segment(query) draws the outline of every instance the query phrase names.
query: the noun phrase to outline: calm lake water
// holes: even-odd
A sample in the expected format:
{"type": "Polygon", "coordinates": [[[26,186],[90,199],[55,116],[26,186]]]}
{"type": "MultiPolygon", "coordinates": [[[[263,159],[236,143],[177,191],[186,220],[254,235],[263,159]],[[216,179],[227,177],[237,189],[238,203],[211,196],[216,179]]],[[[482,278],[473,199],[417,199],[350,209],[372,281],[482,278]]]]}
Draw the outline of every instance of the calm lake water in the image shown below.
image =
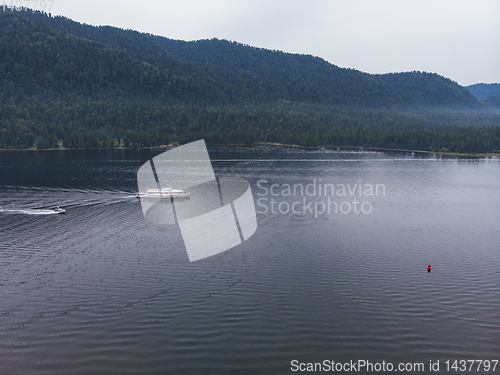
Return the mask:
{"type": "Polygon", "coordinates": [[[480,160],[448,159],[404,153],[317,151],[267,147],[241,148],[208,148],[216,176],[240,176],[251,182],[257,212],[258,230],[248,241],[226,252],[190,264],[178,226],[153,225],[145,222],[139,202],[134,196],[137,189],[136,172],[142,164],[162,151],[156,150],[100,150],[0,152],[0,374],[293,374],[291,363],[364,360],[374,363],[424,363],[427,374],[430,361],[440,361],[440,372],[445,372],[444,360],[500,360],[500,160],[493,158],[480,160]],[[50,214],[47,210],[57,205],[67,209],[66,215],[50,214]],[[426,269],[429,262],[433,268],[429,274],[426,269]]]}

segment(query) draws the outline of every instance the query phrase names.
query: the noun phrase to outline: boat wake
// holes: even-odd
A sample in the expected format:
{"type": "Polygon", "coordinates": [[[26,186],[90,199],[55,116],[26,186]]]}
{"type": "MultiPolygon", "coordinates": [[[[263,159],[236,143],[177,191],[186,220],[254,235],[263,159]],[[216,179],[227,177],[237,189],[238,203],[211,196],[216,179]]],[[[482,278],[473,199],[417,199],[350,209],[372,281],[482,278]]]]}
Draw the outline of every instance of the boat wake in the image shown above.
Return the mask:
{"type": "Polygon", "coordinates": [[[53,210],[39,209],[1,209],[0,207],[0,213],[22,214],[29,215],[50,215],[57,214],[60,213],[53,210]]]}
{"type": "Polygon", "coordinates": [[[131,195],[131,191],[88,190],[90,189],[46,189],[44,192],[34,188],[24,187],[8,187],[4,192],[0,192],[0,214],[48,215],[60,213],[55,211],[53,207],[62,207],[67,210],[72,210],[78,208],[103,205],[103,206],[112,205],[128,202],[136,203],[136,195],[131,195]]]}

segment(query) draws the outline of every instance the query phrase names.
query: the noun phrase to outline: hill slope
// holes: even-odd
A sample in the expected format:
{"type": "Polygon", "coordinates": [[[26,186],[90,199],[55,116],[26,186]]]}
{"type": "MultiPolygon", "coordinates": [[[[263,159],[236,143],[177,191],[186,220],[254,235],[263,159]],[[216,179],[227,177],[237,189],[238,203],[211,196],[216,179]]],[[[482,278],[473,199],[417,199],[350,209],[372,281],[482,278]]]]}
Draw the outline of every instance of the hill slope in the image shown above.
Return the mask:
{"type": "MultiPolygon", "coordinates": [[[[265,91],[264,100],[282,100],[311,103],[342,105],[380,106],[392,105],[421,106],[479,107],[480,103],[470,94],[456,83],[437,75],[416,72],[391,75],[370,75],[356,70],[340,68],[318,57],[273,51],[218,39],[187,42],[105,26],[95,27],[78,23],[63,17],[48,18],[36,13],[26,12],[25,16],[30,17],[72,35],[102,43],[131,53],[143,60],[162,66],[164,60],[174,57],[185,62],[191,63],[198,67],[209,67],[227,82],[233,82],[236,76],[245,80],[243,87],[255,86],[265,91]]],[[[246,100],[253,100],[261,95],[256,92],[246,96],[246,100]]]]}
{"type": "Polygon", "coordinates": [[[480,103],[463,87],[454,82],[435,73],[415,72],[393,73],[381,75],[375,75],[378,79],[395,89],[399,90],[408,96],[412,98],[412,102],[416,104],[431,106],[442,106],[461,107],[480,108],[480,103]]]}
{"type": "Polygon", "coordinates": [[[184,143],[203,138],[209,143],[235,143],[276,142],[309,146],[360,146],[434,150],[444,148],[460,152],[489,152],[500,149],[500,117],[496,110],[470,110],[486,107],[455,83],[437,75],[417,72],[377,76],[338,67],[316,57],[270,51],[221,40],[185,42],[114,28],[83,25],[62,17],[52,18],[40,12],[0,12],[0,75],[2,83],[0,94],[0,148],[50,147],[62,142],[68,147],[113,147],[123,139],[123,145],[152,146],[175,142],[184,143]]]}
{"type": "MultiPolygon", "coordinates": [[[[355,105],[390,105],[399,103],[392,90],[366,74],[358,71],[339,68],[321,59],[310,56],[286,54],[282,52],[265,50],[226,41],[213,40],[209,41],[188,42],[173,40],[129,30],[122,30],[111,27],[96,27],[80,24],[63,17],[47,18],[35,13],[25,15],[65,32],[89,40],[96,41],[133,54],[151,63],[162,65],[164,59],[176,58],[199,67],[209,67],[225,81],[233,82],[235,75],[245,80],[244,86],[257,86],[263,88],[267,94],[265,100],[284,100],[313,103],[355,105]]],[[[254,92],[245,98],[252,101],[258,96],[254,92]]]]}
{"type": "Polygon", "coordinates": [[[3,96],[22,98],[27,94],[40,93],[54,97],[89,96],[94,98],[122,96],[132,98],[136,97],[186,102],[227,102],[250,98],[261,100],[267,99],[264,89],[233,74],[220,75],[203,66],[197,66],[168,55],[162,57],[161,63],[152,63],[126,51],[66,33],[49,26],[49,22],[40,22],[37,18],[26,16],[27,12],[17,13],[7,13],[0,18],[0,53],[2,57],[0,64],[0,72],[3,77],[3,96]]]}
{"type": "Polygon", "coordinates": [[[498,108],[500,109],[500,97],[494,96],[490,96],[489,98],[483,101],[483,103],[487,106],[491,107],[498,108]]]}
{"type": "Polygon", "coordinates": [[[500,98],[500,84],[498,83],[487,84],[483,83],[480,83],[464,87],[470,92],[477,98],[480,100],[484,100],[490,97],[496,97],[500,98]]]}

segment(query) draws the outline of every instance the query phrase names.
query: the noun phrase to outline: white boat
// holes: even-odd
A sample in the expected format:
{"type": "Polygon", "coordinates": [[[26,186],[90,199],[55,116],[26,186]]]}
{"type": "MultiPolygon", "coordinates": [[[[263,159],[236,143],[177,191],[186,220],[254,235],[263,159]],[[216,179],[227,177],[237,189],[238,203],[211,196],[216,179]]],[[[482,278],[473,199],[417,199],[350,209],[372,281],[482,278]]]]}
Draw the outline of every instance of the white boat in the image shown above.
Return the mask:
{"type": "Polygon", "coordinates": [[[53,210],[55,213],[62,214],[66,213],[66,210],[63,209],[59,207],[55,207],[53,210]]]}
{"type": "Polygon", "coordinates": [[[189,198],[189,192],[182,190],[177,190],[170,187],[160,188],[162,189],[155,188],[142,191],[136,194],[136,198],[149,198],[153,199],[164,198],[189,198]]]}

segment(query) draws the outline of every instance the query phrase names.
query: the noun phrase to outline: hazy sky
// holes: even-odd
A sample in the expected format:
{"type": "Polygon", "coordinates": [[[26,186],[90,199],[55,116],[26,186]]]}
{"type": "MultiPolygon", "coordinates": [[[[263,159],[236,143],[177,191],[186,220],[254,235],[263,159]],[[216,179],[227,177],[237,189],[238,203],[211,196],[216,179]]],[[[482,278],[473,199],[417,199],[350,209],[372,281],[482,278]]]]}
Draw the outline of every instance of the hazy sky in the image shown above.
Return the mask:
{"type": "MultiPolygon", "coordinates": [[[[489,83],[500,82],[500,0],[422,0],[416,1],[394,0],[311,0],[307,1],[277,0],[204,0],[184,0],[180,1],[158,0],[53,0],[51,11],[52,15],[63,15],[80,22],[96,25],[109,25],[141,31],[176,39],[189,40],[213,38],[226,39],[265,48],[319,56],[338,66],[352,68],[371,73],[419,70],[438,73],[463,85],[481,82],[489,83]]],[[[47,8],[52,3],[47,0],[47,8]]]]}

